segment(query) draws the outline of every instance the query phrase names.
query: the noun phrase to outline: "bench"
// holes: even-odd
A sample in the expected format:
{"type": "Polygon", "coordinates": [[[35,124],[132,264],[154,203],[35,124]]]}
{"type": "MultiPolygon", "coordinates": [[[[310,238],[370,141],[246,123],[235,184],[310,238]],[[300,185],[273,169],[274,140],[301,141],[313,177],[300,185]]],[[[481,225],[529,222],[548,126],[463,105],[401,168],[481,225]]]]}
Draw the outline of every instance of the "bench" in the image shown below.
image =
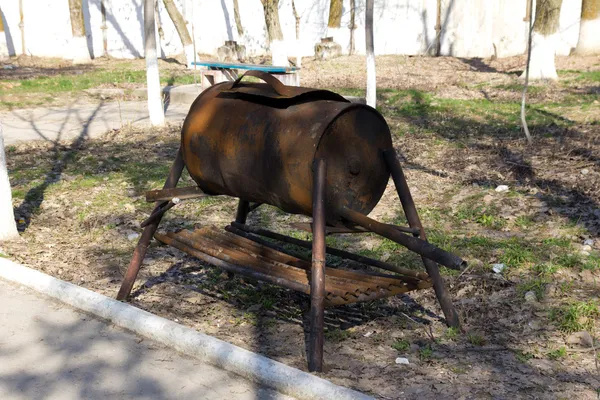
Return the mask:
{"type": "Polygon", "coordinates": [[[238,77],[238,70],[257,70],[271,74],[286,85],[293,86],[299,86],[299,68],[254,64],[235,63],[207,61],[197,61],[190,64],[194,66],[202,67],[201,71],[202,81],[202,89],[205,89],[215,84],[226,81],[235,81],[238,77]]]}

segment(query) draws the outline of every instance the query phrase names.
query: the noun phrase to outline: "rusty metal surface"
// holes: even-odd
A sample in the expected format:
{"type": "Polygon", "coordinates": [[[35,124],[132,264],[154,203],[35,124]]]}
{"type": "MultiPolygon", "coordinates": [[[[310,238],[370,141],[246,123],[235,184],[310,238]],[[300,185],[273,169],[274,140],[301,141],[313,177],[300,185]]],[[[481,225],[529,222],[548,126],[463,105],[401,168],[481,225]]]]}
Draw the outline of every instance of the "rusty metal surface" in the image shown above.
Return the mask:
{"type": "MultiPolygon", "coordinates": [[[[177,233],[155,234],[157,240],[177,248],[217,267],[246,276],[280,285],[310,295],[311,263],[282,252],[277,251],[240,236],[211,227],[205,227],[192,232],[182,231],[177,233]]],[[[430,283],[423,281],[419,283],[397,276],[374,276],[332,268],[327,268],[325,276],[325,306],[331,306],[366,301],[387,297],[424,287],[431,287],[430,283]]]]}
{"type": "Polygon", "coordinates": [[[390,178],[382,152],[392,147],[390,131],[382,116],[376,110],[364,105],[349,103],[340,96],[328,91],[284,86],[276,88],[267,83],[226,82],[209,88],[198,97],[192,106],[182,128],[182,148],[187,170],[205,193],[229,195],[253,202],[270,204],[290,213],[312,214],[312,191],[313,179],[312,162],[315,157],[327,159],[329,172],[327,178],[327,222],[338,219],[336,211],[337,206],[345,206],[362,213],[369,213],[380,199],[390,178]]]}
{"type": "MultiPolygon", "coordinates": [[[[326,226],[326,235],[337,234],[360,233],[366,233],[370,231],[360,226],[356,226],[350,227],[342,225],[338,225],[334,226],[326,226]]],[[[305,231],[312,234],[312,223],[305,223],[299,222],[297,223],[291,223],[290,226],[296,229],[305,231]]],[[[414,228],[391,225],[392,224],[386,224],[400,231],[401,232],[413,234],[418,236],[420,232],[419,228],[414,228]]]]}
{"type": "Polygon", "coordinates": [[[310,317],[311,323],[309,337],[308,367],[310,372],[317,371],[322,372],[323,356],[324,332],[324,326],[325,276],[326,250],[325,236],[326,220],[325,199],[327,191],[326,185],[327,169],[327,163],[325,159],[319,158],[314,161],[313,210],[313,230],[311,276],[311,300],[310,317]]]}
{"type": "MultiPolygon", "coordinates": [[[[125,275],[121,286],[117,295],[117,300],[125,300],[129,295],[133,287],[136,278],[146,253],[150,241],[156,230],[164,213],[156,215],[152,222],[145,226],[144,230],[139,240],[125,275]]],[[[162,189],[170,189],[175,188],[181,176],[184,166],[184,162],[181,149],[180,148],[174,161],[170,169],[169,174],[162,189]]],[[[152,214],[159,213],[161,209],[167,206],[169,202],[156,202],[154,210],[152,214]]]]}
{"type": "Polygon", "coordinates": [[[392,227],[381,223],[346,207],[342,207],[341,212],[343,217],[348,220],[374,232],[393,241],[426,258],[452,269],[460,270],[461,267],[467,264],[459,257],[455,255],[437,247],[423,239],[413,237],[402,233],[392,227]]]}
{"type": "MultiPolygon", "coordinates": [[[[424,230],[402,169],[397,157],[396,153],[393,149],[384,151],[384,157],[389,168],[400,200],[410,226],[414,228],[419,228],[420,232],[420,239],[427,241],[426,234],[424,230]]],[[[459,317],[457,312],[453,305],[450,295],[446,289],[437,265],[433,260],[422,256],[423,263],[433,283],[435,293],[446,318],[447,324],[453,327],[458,327],[460,323],[459,317]]]]}
{"type": "Polygon", "coordinates": [[[146,202],[161,201],[169,201],[175,198],[177,198],[181,200],[186,199],[198,198],[207,197],[208,195],[201,191],[199,187],[193,187],[173,188],[169,189],[155,190],[151,190],[146,192],[146,202]]]}
{"type": "MultiPolygon", "coordinates": [[[[327,253],[343,258],[353,260],[364,264],[373,266],[400,274],[406,277],[411,277],[420,280],[429,280],[428,274],[404,268],[403,268],[377,260],[355,254],[327,246],[326,249],[327,253]]],[[[260,228],[256,228],[234,222],[230,225],[235,229],[250,233],[267,237],[296,245],[305,248],[312,248],[312,242],[298,239],[260,228]]]]}

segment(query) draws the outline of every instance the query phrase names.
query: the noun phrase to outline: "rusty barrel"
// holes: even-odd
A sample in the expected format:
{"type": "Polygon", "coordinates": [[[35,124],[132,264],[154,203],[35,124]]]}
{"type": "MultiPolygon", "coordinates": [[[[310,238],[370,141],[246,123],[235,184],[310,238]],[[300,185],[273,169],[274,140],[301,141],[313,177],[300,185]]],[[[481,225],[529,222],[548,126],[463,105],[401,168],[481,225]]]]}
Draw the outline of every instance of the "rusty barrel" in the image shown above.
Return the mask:
{"type": "Polygon", "coordinates": [[[392,148],[390,131],[383,117],[374,109],[366,105],[350,103],[341,96],[329,91],[298,87],[285,86],[271,75],[256,71],[249,71],[244,75],[261,78],[266,83],[242,82],[243,76],[234,82],[226,82],[211,87],[200,94],[191,107],[182,129],[182,147],[185,164],[191,176],[202,190],[209,194],[234,196],[249,201],[270,204],[290,213],[312,215],[313,159],[324,158],[327,162],[327,217],[329,221],[338,219],[336,209],[345,206],[367,215],[380,200],[388,181],[390,173],[385,162],[383,151],[392,148]]]}

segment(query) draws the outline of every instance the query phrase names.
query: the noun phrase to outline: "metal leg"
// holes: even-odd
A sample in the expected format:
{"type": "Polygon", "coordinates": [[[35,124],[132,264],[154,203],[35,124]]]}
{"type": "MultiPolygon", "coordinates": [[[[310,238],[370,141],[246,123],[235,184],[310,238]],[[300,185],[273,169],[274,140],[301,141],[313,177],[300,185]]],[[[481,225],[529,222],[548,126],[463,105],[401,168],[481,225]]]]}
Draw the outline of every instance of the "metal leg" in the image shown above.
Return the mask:
{"type": "MultiPolygon", "coordinates": [[[[425,232],[423,228],[407,183],[401,167],[394,150],[389,150],[384,152],[384,157],[389,168],[401,202],[410,227],[420,229],[420,239],[427,240],[425,232]]],[[[436,295],[445,316],[448,325],[452,327],[458,327],[460,323],[458,315],[454,307],[450,296],[446,289],[437,264],[432,260],[422,257],[426,270],[432,281],[436,295]]]]}
{"type": "Polygon", "coordinates": [[[313,172],[314,181],[313,186],[313,238],[312,253],[311,286],[310,292],[311,298],[311,305],[310,316],[311,324],[309,338],[308,367],[309,371],[314,371],[321,372],[323,363],[324,325],[325,274],[325,260],[326,254],[325,231],[326,220],[325,209],[326,161],[322,159],[315,160],[313,172]]]}
{"type": "MultiPolygon", "coordinates": [[[[145,226],[144,230],[139,240],[119,291],[117,295],[117,300],[124,300],[129,296],[150,242],[162,218],[162,214],[152,222],[145,226]]],[[[181,148],[178,151],[176,158],[170,170],[169,175],[162,189],[168,189],[176,187],[182,173],[184,167],[184,163],[181,148]]],[[[167,204],[167,202],[157,202],[153,214],[159,210],[161,206],[167,204]]]]}
{"type": "Polygon", "coordinates": [[[240,199],[238,205],[235,222],[236,221],[238,223],[245,224],[249,212],[250,206],[249,202],[245,200],[240,199]]]}

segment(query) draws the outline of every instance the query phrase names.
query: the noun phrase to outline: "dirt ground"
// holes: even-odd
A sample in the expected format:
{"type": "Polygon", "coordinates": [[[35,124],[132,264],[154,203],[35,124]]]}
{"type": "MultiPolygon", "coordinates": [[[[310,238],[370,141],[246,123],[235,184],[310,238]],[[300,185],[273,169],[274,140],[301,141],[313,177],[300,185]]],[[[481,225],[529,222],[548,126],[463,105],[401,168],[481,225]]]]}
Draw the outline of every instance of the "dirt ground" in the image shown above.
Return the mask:
{"type": "MultiPolygon", "coordinates": [[[[515,116],[502,114],[506,104],[520,99],[517,76],[523,60],[518,57],[496,61],[452,58],[380,57],[378,63],[381,111],[394,132],[394,144],[400,153],[411,190],[432,242],[465,258],[470,266],[459,273],[443,270],[444,278],[462,320],[462,331],[448,330],[432,290],[428,289],[387,299],[326,310],[325,378],[383,399],[461,398],[598,399],[600,383],[596,348],[570,342],[573,332],[585,330],[598,338],[600,195],[600,115],[598,83],[576,78],[583,72],[600,71],[600,58],[558,58],[562,81],[532,92],[531,103],[540,105],[531,126],[535,139],[533,146],[526,146],[515,116]],[[492,272],[494,262],[508,266],[501,274],[492,272]],[[395,363],[396,357],[407,357],[409,365],[395,363]],[[572,99],[585,92],[585,105],[572,99]],[[509,185],[507,192],[496,192],[497,185],[509,185]],[[525,300],[527,292],[534,292],[534,299],[525,300]]],[[[9,148],[7,155],[16,213],[23,240],[1,246],[2,254],[29,266],[111,297],[115,296],[137,240],[140,222],[148,216],[152,206],[144,201],[144,191],[161,186],[178,146],[178,125],[159,130],[132,129],[113,132],[105,138],[83,143],[30,143],[9,148]]],[[[232,277],[179,251],[153,242],[130,300],[136,306],[306,371],[307,296],[240,277],[232,277]]],[[[161,226],[162,231],[189,229],[208,225],[225,226],[235,217],[236,200],[220,197],[182,203],[169,212],[161,226]]],[[[364,86],[364,58],[346,57],[328,62],[305,60],[302,75],[303,85],[355,92],[364,86]]],[[[342,235],[331,239],[329,244],[413,268],[421,268],[417,257],[371,234],[362,236],[342,235]]],[[[288,224],[309,219],[285,214],[265,205],[250,215],[249,223],[307,239],[308,235],[291,229],[288,224]]],[[[371,216],[386,222],[402,222],[403,214],[391,183],[371,216]]],[[[328,265],[341,268],[367,268],[329,256],[328,265]]],[[[193,181],[186,175],[182,187],[193,181]]]]}

